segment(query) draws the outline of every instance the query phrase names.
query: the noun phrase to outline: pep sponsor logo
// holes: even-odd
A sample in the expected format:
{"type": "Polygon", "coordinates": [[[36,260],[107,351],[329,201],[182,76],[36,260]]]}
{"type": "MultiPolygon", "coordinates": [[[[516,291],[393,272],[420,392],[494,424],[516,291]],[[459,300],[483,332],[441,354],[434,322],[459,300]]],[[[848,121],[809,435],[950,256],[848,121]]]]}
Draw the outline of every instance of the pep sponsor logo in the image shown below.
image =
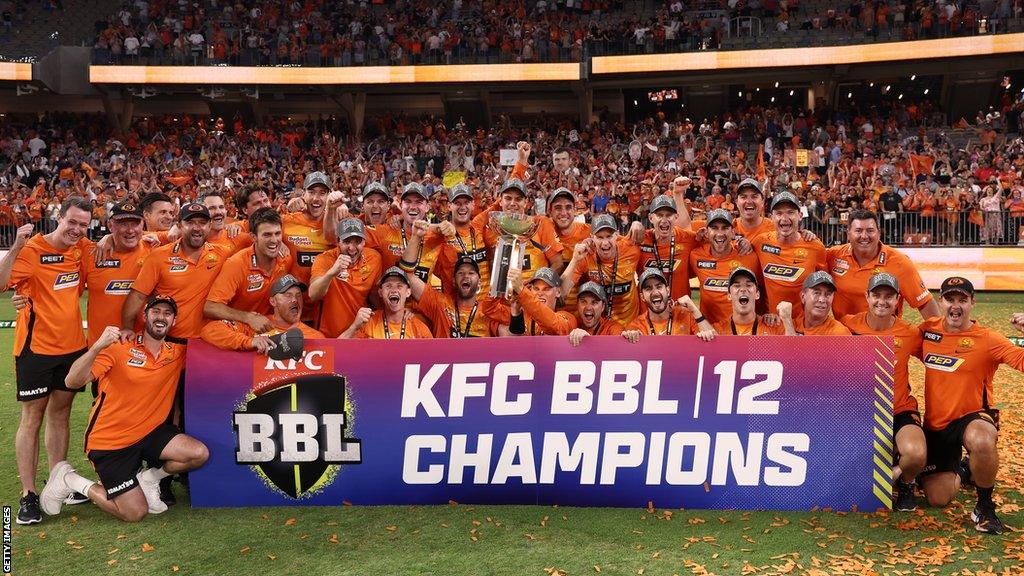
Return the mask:
{"type": "Polygon", "coordinates": [[[954,372],[963,364],[964,359],[932,353],[928,353],[924,358],[923,362],[927,368],[933,369],[945,372],[954,372]]]}
{"type": "Polygon", "coordinates": [[[104,293],[108,295],[127,295],[130,291],[133,285],[134,280],[111,280],[104,289],[104,293]]]}
{"type": "Polygon", "coordinates": [[[69,272],[60,274],[56,277],[53,288],[55,290],[60,290],[73,287],[77,287],[79,284],[79,272],[69,272]]]}
{"type": "Polygon", "coordinates": [[[704,289],[715,292],[728,292],[728,278],[708,278],[704,283],[704,289]]]}
{"type": "Polygon", "coordinates": [[[763,274],[765,278],[784,282],[791,282],[802,275],[804,271],[803,268],[778,264],[766,264],[763,269],[763,274]]]}
{"type": "Polygon", "coordinates": [[[169,272],[174,273],[181,273],[187,271],[189,265],[185,264],[174,264],[169,268],[169,272]]]}

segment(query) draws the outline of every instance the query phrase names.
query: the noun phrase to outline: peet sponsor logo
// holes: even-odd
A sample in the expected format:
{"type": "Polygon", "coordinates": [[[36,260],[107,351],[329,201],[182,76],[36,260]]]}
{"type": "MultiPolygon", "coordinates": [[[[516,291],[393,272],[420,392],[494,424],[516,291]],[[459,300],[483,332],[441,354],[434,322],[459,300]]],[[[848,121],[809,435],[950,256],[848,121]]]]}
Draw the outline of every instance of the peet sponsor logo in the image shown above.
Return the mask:
{"type": "Polygon", "coordinates": [[[781,248],[777,246],[765,244],[763,245],[761,250],[766,253],[776,255],[781,255],[781,248]]]}
{"type": "Polygon", "coordinates": [[[104,289],[104,293],[110,295],[128,295],[133,285],[134,280],[111,280],[104,289]]]}
{"type": "Polygon", "coordinates": [[[934,369],[945,372],[955,372],[963,363],[965,359],[931,353],[924,356],[923,362],[926,368],[934,369]]]}
{"type": "Polygon", "coordinates": [[[697,262],[698,269],[713,270],[717,268],[717,261],[699,260],[697,262]]]}
{"type": "Polygon", "coordinates": [[[60,274],[56,278],[53,287],[54,290],[60,290],[73,287],[77,287],[79,284],[79,272],[69,272],[60,274]]]}
{"type": "Polygon", "coordinates": [[[41,254],[40,257],[40,263],[45,265],[54,264],[59,264],[64,262],[64,255],[60,254],[41,254]]]}
{"type": "Polygon", "coordinates": [[[121,267],[121,259],[110,259],[108,260],[103,260],[97,263],[95,267],[102,269],[116,269],[121,267]]]}
{"type": "Polygon", "coordinates": [[[943,335],[941,334],[929,331],[925,331],[923,335],[924,339],[929,341],[938,343],[943,340],[943,335]]]}

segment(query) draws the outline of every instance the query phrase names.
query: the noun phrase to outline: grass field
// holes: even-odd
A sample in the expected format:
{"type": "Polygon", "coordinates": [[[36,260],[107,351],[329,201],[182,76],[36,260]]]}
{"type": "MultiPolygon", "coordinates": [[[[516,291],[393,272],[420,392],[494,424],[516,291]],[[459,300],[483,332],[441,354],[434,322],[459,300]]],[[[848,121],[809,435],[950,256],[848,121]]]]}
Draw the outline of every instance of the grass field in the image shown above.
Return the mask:
{"type": "MultiPolygon", "coordinates": [[[[190,510],[185,502],[135,525],[122,524],[90,505],[65,508],[61,515],[30,527],[13,526],[13,573],[26,575],[103,574],[489,574],[515,575],[594,574],[663,575],[678,574],[903,574],[1024,575],[1024,530],[997,537],[979,535],[966,519],[975,500],[972,492],[962,491],[959,500],[945,510],[929,509],[910,514],[870,514],[821,511],[803,513],[575,508],[514,506],[359,507],[222,510],[190,510]]],[[[1003,419],[1000,453],[1002,464],[996,493],[1002,519],[1011,526],[1024,526],[1021,509],[1024,455],[1021,409],[1024,402],[1024,375],[1002,367],[996,377],[996,391],[1003,419]]],[[[16,512],[20,493],[13,452],[13,439],[18,419],[12,363],[7,355],[0,367],[0,444],[4,464],[0,484],[0,500],[16,512]]],[[[981,294],[974,317],[1005,334],[1010,334],[1009,313],[1024,309],[1024,297],[1005,294],[981,294]]],[[[88,406],[87,397],[81,396],[73,407],[70,462],[77,468],[92,473],[80,449],[88,406]]],[[[11,351],[13,330],[0,330],[0,350],[11,351]]],[[[14,318],[8,301],[0,302],[0,320],[14,318]]],[[[912,382],[921,380],[920,364],[912,366],[912,382]]],[[[915,311],[907,319],[920,321],[915,311]]]]}

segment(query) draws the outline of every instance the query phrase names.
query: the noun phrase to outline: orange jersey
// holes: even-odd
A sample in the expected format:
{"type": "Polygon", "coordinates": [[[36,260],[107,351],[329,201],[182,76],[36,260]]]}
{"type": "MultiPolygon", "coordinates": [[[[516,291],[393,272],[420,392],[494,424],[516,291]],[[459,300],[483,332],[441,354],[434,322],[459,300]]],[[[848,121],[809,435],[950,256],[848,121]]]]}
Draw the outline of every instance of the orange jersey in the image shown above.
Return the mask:
{"type": "Polygon", "coordinates": [[[48,242],[43,235],[35,235],[28,240],[13,263],[8,286],[4,289],[16,288],[17,293],[28,296],[32,304],[21,309],[17,314],[13,355],[18,357],[26,347],[36,354],[51,355],[61,355],[79,351],[86,347],[86,339],[82,330],[82,318],[79,306],[79,297],[84,287],[81,281],[81,261],[90,244],[86,238],[65,250],[59,250],[48,242]]]}
{"type": "MultiPolygon", "coordinates": [[[[383,262],[383,269],[398,265],[407,247],[411,232],[404,228],[396,229],[386,223],[379,226],[366,228],[366,248],[378,250],[383,262]]],[[[432,231],[424,237],[415,271],[416,276],[428,284],[443,245],[446,240],[443,236],[432,231]]]]}
{"type": "MultiPolygon", "coordinates": [[[[376,288],[383,271],[380,254],[376,250],[364,249],[360,259],[349,267],[347,280],[333,279],[321,303],[318,328],[328,337],[335,338],[351,325],[359,308],[368,306],[368,295],[376,288]]],[[[341,252],[339,248],[334,248],[317,256],[313,264],[311,277],[315,279],[326,274],[334,264],[341,252]]]]}
{"type": "Polygon", "coordinates": [[[242,225],[243,230],[237,234],[234,238],[229,238],[226,230],[222,230],[218,233],[211,233],[206,241],[225,249],[230,255],[253,245],[253,237],[248,231],[248,222],[243,220],[242,225]]]}
{"type": "Polygon", "coordinates": [[[269,299],[270,288],[274,281],[290,272],[292,264],[290,255],[276,258],[270,273],[265,272],[258,266],[254,247],[250,247],[233,255],[227,259],[211,287],[207,299],[212,302],[223,304],[240,311],[251,311],[266,315],[272,311],[269,299]]]}
{"type": "Polygon", "coordinates": [[[209,290],[227,259],[227,253],[224,249],[208,243],[204,244],[195,260],[190,260],[181,248],[180,241],[154,249],[146,259],[132,288],[145,295],[161,294],[171,296],[177,304],[178,312],[175,323],[170,332],[172,338],[197,338],[205,322],[203,310],[209,290]]]}
{"type": "Polygon", "coordinates": [[[591,253],[575,268],[573,276],[573,285],[578,286],[583,276],[603,287],[610,302],[611,318],[624,326],[632,322],[639,310],[639,297],[636,282],[636,271],[639,267],[641,256],[640,251],[633,242],[625,238],[619,238],[616,244],[616,256],[610,261],[602,261],[596,253],[591,253]]]}
{"type": "MultiPolygon", "coordinates": [[[[139,242],[137,248],[129,253],[113,253],[110,258],[97,263],[94,256],[96,246],[90,245],[82,259],[82,274],[88,289],[87,319],[88,323],[88,345],[92,346],[107,325],[121,327],[121,315],[124,302],[130,292],[146,258],[154,249],[145,242],[139,242]]],[[[144,326],[141,313],[134,328],[137,332],[144,326]]]]}
{"type": "Polygon", "coordinates": [[[429,328],[417,316],[411,315],[404,320],[394,323],[390,322],[385,318],[383,310],[377,310],[371,316],[369,320],[356,334],[355,338],[368,339],[424,339],[433,337],[429,328]]]}
{"type": "MultiPolygon", "coordinates": [[[[689,268],[697,278],[700,286],[700,310],[710,323],[714,325],[731,317],[733,311],[731,302],[728,297],[729,279],[730,275],[735,268],[743,267],[753,271],[758,277],[757,282],[760,287],[765,283],[760,276],[760,270],[757,256],[753,253],[740,256],[734,244],[729,254],[719,257],[712,256],[710,243],[698,245],[689,255],[689,268]]],[[[765,296],[763,295],[759,305],[763,303],[765,296]]]]}
{"type": "Polygon", "coordinates": [[[670,286],[672,299],[676,300],[682,296],[691,294],[689,280],[691,274],[689,266],[689,255],[697,247],[696,236],[693,231],[676,227],[674,231],[674,239],[672,243],[656,244],[653,231],[646,231],[640,248],[641,257],[637,273],[641,275],[644,268],[658,268],[665,274],[670,286]]]}
{"type": "MultiPolygon", "coordinates": [[[[723,335],[748,335],[752,336],[767,335],[785,335],[785,328],[780,324],[769,326],[764,324],[763,316],[757,316],[753,322],[749,323],[737,323],[731,315],[717,322],[713,326],[717,333],[723,335]]],[[[706,314],[702,308],[702,313],[706,314]]]]}
{"type": "MultiPolygon", "coordinates": [[[[203,327],[200,336],[203,340],[221,349],[246,351],[253,350],[252,341],[257,334],[255,330],[246,323],[227,320],[210,321],[203,327]]],[[[306,340],[326,338],[322,333],[301,322],[294,326],[300,329],[306,340]]],[[[292,327],[280,328],[280,322],[276,316],[271,316],[270,320],[275,326],[270,330],[259,334],[272,336],[286,331],[292,327]]]]}
{"type": "Polygon", "coordinates": [[[867,311],[866,293],[868,284],[872,276],[881,272],[887,272],[897,278],[900,288],[901,298],[896,313],[901,316],[904,302],[908,302],[915,308],[919,309],[933,301],[933,297],[925,285],[913,262],[901,252],[883,244],[877,257],[861,267],[852,255],[850,243],[832,247],[827,250],[827,269],[833,277],[837,289],[833,303],[833,313],[838,318],[867,311]]]}
{"type": "Polygon", "coordinates": [[[470,257],[478,264],[480,275],[480,285],[479,298],[482,299],[488,296],[490,284],[490,263],[483,232],[470,224],[461,228],[456,228],[456,238],[446,239],[439,252],[435,266],[435,274],[440,280],[443,293],[451,295],[455,294],[454,281],[454,268],[459,259],[463,257],[470,257]]]}
{"type": "Polygon", "coordinates": [[[813,336],[840,336],[844,335],[848,336],[852,333],[844,325],[830,316],[821,324],[815,327],[809,329],[805,327],[803,315],[794,320],[796,332],[800,335],[813,336]]]}
{"type": "Polygon", "coordinates": [[[737,218],[734,222],[734,228],[737,234],[749,240],[763,234],[775,231],[775,227],[774,222],[769,218],[763,216],[759,225],[755,226],[748,226],[742,218],[737,218]]]}
{"type": "Polygon", "coordinates": [[[292,256],[292,269],[289,271],[303,282],[308,284],[311,277],[311,270],[314,260],[318,255],[332,247],[326,240],[323,231],[323,222],[319,220],[312,220],[303,212],[296,212],[282,215],[283,233],[283,239],[292,256]]]}
{"type": "Polygon", "coordinates": [[[419,302],[418,310],[430,321],[433,327],[433,338],[487,337],[497,336],[498,322],[489,317],[487,311],[494,306],[489,300],[478,300],[472,305],[461,305],[456,307],[451,298],[429,287],[425,287],[419,302]]]}
{"type": "Polygon", "coordinates": [[[600,320],[598,324],[592,329],[589,329],[584,326],[582,321],[577,316],[578,327],[585,330],[588,334],[604,336],[605,335],[621,335],[624,330],[624,326],[618,322],[606,318],[600,320]]]}
{"type": "Polygon", "coordinates": [[[919,328],[922,333],[922,360],[925,366],[925,429],[940,430],[959,418],[994,406],[993,379],[999,364],[1006,364],[1020,371],[1024,371],[1024,348],[1013,345],[1006,337],[975,322],[967,331],[952,333],[946,332],[941,318],[934,318],[921,324],[919,328]]]}
{"type": "Polygon", "coordinates": [[[849,315],[842,317],[841,322],[855,335],[886,335],[893,336],[894,342],[895,364],[893,368],[894,390],[893,413],[897,414],[907,411],[918,411],[918,400],[913,396],[909,379],[909,358],[914,357],[920,357],[922,346],[922,337],[918,328],[897,317],[891,329],[880,331],[873,330],[867,323],[865,319],[867,312],[862,312],[857,314],[849,315]]]}
{"type": "Polygon", "coordinates": [[[526,334],[531,336],[550,335],[568,335],[570,331],[578,326],[574,315],[566,311],[554,311],[545,304],[539,301],[535,295],[529,290],[524,290],[519,295],[519,302],[522,307],[526,329],[526,334]]]}
{"type": "MultiPolygon", "coordinates": [[[[586,240],[591,236],[590,227],[583,223],[573,221],[568,232],[563,234],[556,226],[556,233],[563,248],[562,256],[563,262],[567,263],[571,261],[575,248],[578,243],[586,240]]],[[[563,294],[564,309],[568,310],[575,310],[577,305],[578,287],[574,285],[569,294],[563,294]]]]}
{"type": "Polygon", "coordinates": [[[180,376],[185,364],[185,345],[164,341],[156,358],[143,343],[143,336],[139,333],[130,343],[115,343],[100,352],[91,369],[92,378],[99,381],[98,396],[92,406],[85,435],[85,452],[92,450],[115,450],[130,446],[145,437],[168,418],[171,412],[180,376]]]}
{"type": "Polygon", "coordinates": [[[768,310],[775,310],[779,302],[786,301],[793,303],[795,317],[802,312],[800,297],[803,282],[808,275],[818,270],[824,270],[826,266],[826,250],[820,239],[808,242],[798,236],[794,243],[784,245],[778,241],[777,231],[755,237],[751,242],[758,259],[767,299],[768,310]]]}
{"type": "Polygon", "coordinates": [[[679,306],[673,306],[669,318],[662,320],[650,318],[650,311],[638,317],[629,325],[625,329],[625,331],[639,331],[644,335],[696,335],[699,329],[694,317],[686,308],[679,306]]]}

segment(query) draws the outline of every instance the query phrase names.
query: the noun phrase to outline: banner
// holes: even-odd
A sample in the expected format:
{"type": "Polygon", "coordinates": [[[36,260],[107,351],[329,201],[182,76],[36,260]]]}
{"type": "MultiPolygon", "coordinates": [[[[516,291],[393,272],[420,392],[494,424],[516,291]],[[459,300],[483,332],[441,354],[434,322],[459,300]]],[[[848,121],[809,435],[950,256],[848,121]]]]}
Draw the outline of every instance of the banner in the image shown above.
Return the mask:
{"type": "Polygon", "coordinates": [[[517,160],[518,152],[516,148],[505,148],[499,150],[499,166],[514,166],[517,160]]]}
{"type": "Polygon", "coordinates": [[[466,173],[465,171],[445,171],[443,175],[443,186],[449,189],[454,186],[465,181],[466,173]]]}
{"type": "Polygon", "coordinates": [[[870,511],[891,506],[892,339],[861,337],[721,337],[708,344],[691,337],[645,337],[636,345],[617,337],[590,337],[575,349],[562,337],[410,341],[354,340],[308,341],[301,361],[276,362],[252,353],[220,351],[201,341],[190,341],[186,372],[186,431],[210,447],[210,461],[189,476],[193,507],[300,505],[379,505],[469,503],[644,507],[650,502],[659,507],[808,510],[816,506],[870,511]]]}

